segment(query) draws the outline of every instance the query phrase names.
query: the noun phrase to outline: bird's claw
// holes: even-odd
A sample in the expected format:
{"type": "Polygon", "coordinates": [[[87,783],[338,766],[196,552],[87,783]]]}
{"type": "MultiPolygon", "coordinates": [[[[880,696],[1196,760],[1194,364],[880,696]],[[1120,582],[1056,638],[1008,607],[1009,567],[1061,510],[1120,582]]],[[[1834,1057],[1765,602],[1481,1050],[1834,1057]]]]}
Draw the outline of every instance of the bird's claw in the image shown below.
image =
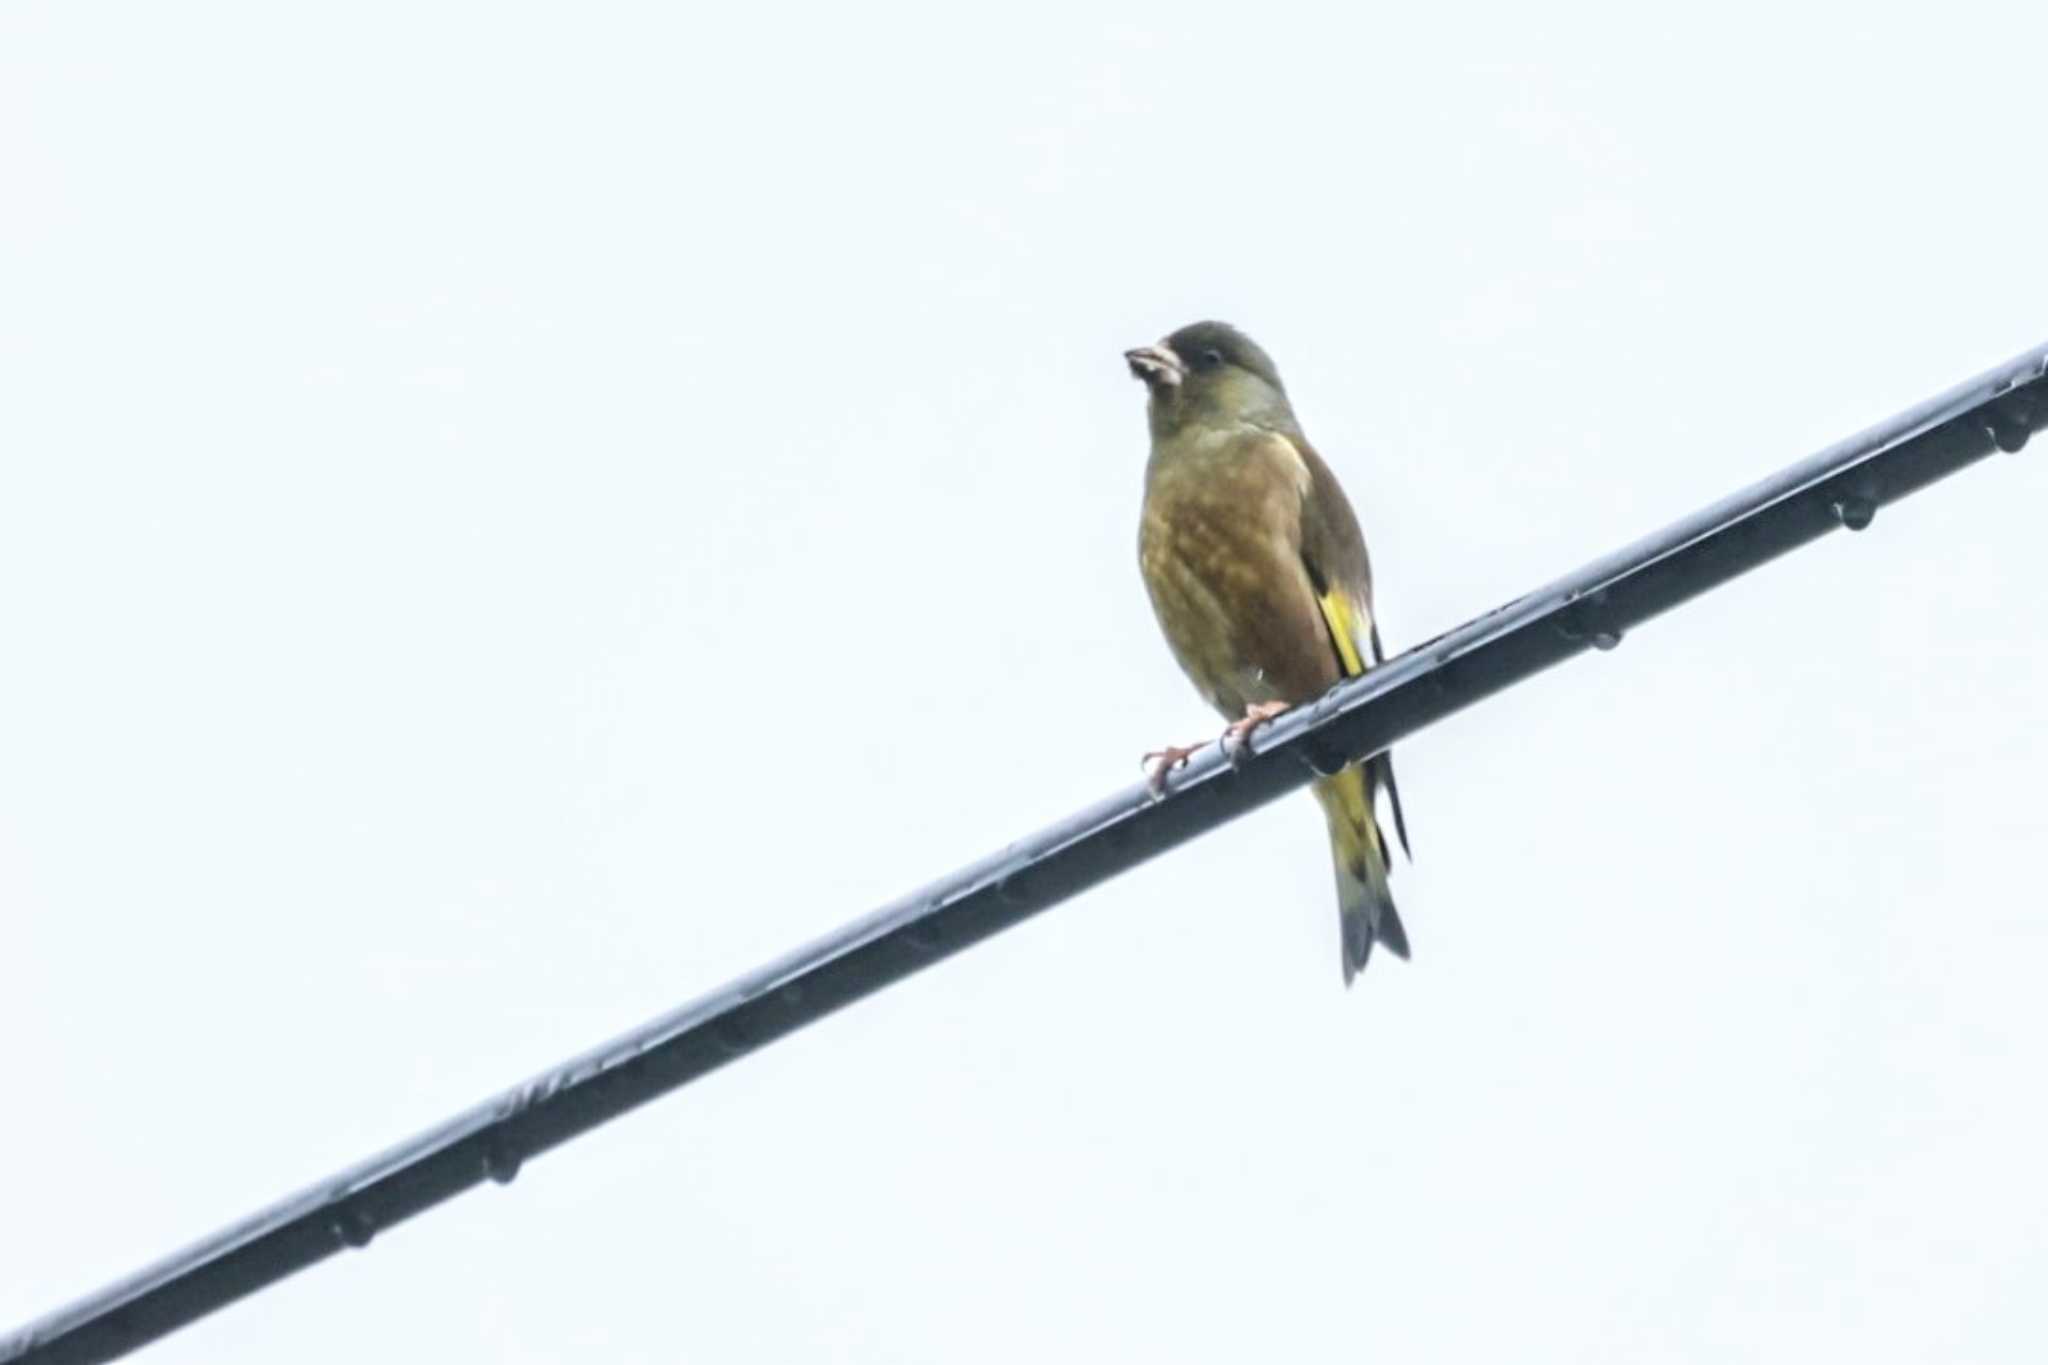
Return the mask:
{"type": "MultiPolygon", "coordinates": [[[[1289,709],[1284,702],[1263,702],[1248,706],[1243,717],[1226,727],[1219,741],[1224,753],[1234,767],[1240,767],[1252,756],[1250,737],[1254,728],[1289,709]]],[[[1147,775],[1147,782],[1153,798],[1164,797],[1170,772],[1184,766],[1202,745],[1186,747],[1170,745],[1162,749],[1149,752],[1142,759],[1147,775]]]]}
{"type": "Polygon", "coordinates": [[[1169,745],[1164,748],[1146,753],[1141,760],[1147,776],[1147,785],[1154,800],[1164,796],[1170,772],[1186,765],[1190,757],[1198,750],[1199,746],[1187,747],[1169,745]]]}
{"type": "Polygon", "coordinates": [[[1251,736],[1255,728],[1288,709],[1288,704],[1283,702],[1263,702],[1247,706],[1244,716],[1226,727],[1220,741],[1225,754],[1234,767],[1242,767],[1252,755],[1251,736]]]}

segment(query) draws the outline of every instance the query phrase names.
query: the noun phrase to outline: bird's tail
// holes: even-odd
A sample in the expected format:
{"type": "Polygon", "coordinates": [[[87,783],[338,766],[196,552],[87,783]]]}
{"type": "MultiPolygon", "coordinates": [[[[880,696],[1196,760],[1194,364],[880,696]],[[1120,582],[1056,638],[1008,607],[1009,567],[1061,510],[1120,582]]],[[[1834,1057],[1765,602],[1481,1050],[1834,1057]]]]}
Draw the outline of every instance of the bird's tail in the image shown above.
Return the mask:
{"type": "Polygon", "coordinates": [[[1313,789],[1326,814],[1332,846],[1339,901],[1344,980],[1347,986],[1366,965],[1376,941],[1404,960],[1409,956],[1409,942],[1393,901],[1388,880],[1389,851],[1376,820],[1373,804],[1373,786],[1368,768],[1362,764],[1317,781],[1313,789]]]}

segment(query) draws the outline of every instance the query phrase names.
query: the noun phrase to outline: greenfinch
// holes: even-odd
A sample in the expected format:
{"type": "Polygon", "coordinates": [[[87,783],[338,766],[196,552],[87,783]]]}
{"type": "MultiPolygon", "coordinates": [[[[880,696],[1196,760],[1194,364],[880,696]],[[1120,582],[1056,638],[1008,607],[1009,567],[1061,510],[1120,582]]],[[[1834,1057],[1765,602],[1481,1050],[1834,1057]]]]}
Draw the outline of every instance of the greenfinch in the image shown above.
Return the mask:
{"type": "MultiPolygon", "coordinates": [[[[1225,747],[1241,754],[1258,724],[1385,659],[1373,611],[1368,554],[1354,513],[1334,474],[1303,434],[1274,363],[1262,348],[1231,325],[1207,320],[1182,328],[1158,343],[1125,352],[1126,363],[1147,388],[1150,436],[1139,540],[1141,574],[1169,648],[1198,691],[1228,720],[1225,747]]],[[[1405,959],[1410,947],[1389,888],[1389,846],[1377,818],[1378,796],[1385,792],[1404,851],[1408,842],[1390,757],[1383,754],[1313,783],[1329,827],[1339,904],[1343,977],[1347,986],[1366,965],[1376,942],[1405,959]]],[[[1146,756],[1155,792],[1193,750],[1171,747],[1146,756]]]]}

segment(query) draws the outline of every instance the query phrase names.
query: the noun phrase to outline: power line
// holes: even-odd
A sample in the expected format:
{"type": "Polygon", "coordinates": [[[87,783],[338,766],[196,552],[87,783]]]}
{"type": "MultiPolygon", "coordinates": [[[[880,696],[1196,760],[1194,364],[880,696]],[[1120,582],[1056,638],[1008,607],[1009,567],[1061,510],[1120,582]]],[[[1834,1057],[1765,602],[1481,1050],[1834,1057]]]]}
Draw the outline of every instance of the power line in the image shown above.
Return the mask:
{"type": "Polygon", "coordinates": [[[2048,346],[2039,347],[1349,681],[1259,730],[1256,753],[1236,768],[1212,747],[1177,775],[1165,800],[1137,784],[697,999],[25,1327],[0,1346],[0,1363],[111,1360],[343,1249],[367,1247],[375,1234],[486,1180],[509,1183],[525,1161],[1136,865],[1588,648],[1613,648],[1629,628],[1841,526],[1862,531],[1881,508],[1997,450],[2016,451],[2048,422],[2048,346]]]}

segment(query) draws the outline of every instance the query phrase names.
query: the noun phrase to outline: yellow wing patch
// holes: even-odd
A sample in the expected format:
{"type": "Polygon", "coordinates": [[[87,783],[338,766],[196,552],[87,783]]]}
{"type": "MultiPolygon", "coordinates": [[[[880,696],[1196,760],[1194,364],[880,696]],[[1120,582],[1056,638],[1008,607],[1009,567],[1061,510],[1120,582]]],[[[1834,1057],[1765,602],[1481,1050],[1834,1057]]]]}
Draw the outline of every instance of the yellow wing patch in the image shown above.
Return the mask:
{"type": "Polygon", "coordinates": [[[1319,596],[1317,600],[1343,667],[1347,676],[1356,676],[1365,670],[1360,642],[1371,630],[1369,613],[1359,609],[1341,588],[1332,587],[1319,596]]]}
{"type": "MultiPolygon", "coordinates": [[[[1374,789],[1366,768],[1355,766],[1316,783],[1316,793],[1330,815],[1331,834],[1346,865],[1386,867],[1386,852],[1374,812],[1374,789]]],[[[1366,670],[1360,642],[1369,636],[1372,628],[1369,612],[1361,609],[1339,588],[1332,587],[1316,597],[1346,675],[1355,677],[1366,670]]]]}

